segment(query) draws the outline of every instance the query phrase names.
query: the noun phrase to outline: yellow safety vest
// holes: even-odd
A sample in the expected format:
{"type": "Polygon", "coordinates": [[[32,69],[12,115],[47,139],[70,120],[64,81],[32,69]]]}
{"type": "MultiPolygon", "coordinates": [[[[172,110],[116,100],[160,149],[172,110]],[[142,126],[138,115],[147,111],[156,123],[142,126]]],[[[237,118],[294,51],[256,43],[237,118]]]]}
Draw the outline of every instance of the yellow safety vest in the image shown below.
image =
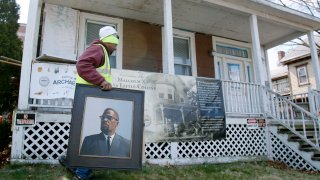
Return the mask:
{"type": "MultiPolygon", "coordinates": [[[[108,54],[104,46],[100,44],[93,44],[96,45],[101,46],[104,52],[105,60],[105,61],[103,65],[103,66],[96,68],[97,72],[99,72],[104,78],[107,82],[112,83],[111,70],[108,54]]],[[[84,84],[93,85],[93,84],[88,82],[81,77],[77,74],[76,81],[76,83],[80,84],[84,84]]]]}

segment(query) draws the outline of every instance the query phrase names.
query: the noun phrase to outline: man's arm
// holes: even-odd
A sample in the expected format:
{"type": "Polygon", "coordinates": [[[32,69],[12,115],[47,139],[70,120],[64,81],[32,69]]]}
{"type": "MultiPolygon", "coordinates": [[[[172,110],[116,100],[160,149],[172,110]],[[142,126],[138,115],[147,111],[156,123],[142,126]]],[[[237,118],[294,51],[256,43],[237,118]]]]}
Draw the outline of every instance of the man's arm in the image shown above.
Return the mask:
{"type": "Polygon", "coordinates": [[[99,46],[91,46],[80,56],[76,65],[77,71],[80,77],[81,77],[88,82],[95,85],[100,86],[104,90],[108,90],[112,88],[111,84],[109,82],[105,81],[104,77],[100,75],[100,73],[96,71],[96,68],[101,67],[104,63],[104,54],[103,49],[99,46]]]}

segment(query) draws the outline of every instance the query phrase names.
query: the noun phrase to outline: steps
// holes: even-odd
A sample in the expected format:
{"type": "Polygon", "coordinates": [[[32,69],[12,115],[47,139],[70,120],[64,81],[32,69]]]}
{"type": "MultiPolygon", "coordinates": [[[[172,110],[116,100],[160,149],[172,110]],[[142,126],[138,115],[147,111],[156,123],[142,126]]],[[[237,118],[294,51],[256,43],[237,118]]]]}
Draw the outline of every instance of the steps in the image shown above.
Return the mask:
{"type": "MultiPolygon", "coordinates": [[[[281,125],[278,125],[277,128],[279,134],[287,134],[289,143],[290,142],[295,142],[299,143],[299,150],[301,151],[314,153],[313,154],[311,158],[311,159],[315,161],[319,161],[320,163],[320,151],[310,145],[298,136],[294,134],[288,129],[285,127],[281,125]]],[[[306,136],[311,142],[316,143],[314,128],[312,125],[306,125],[306,136]]],[[[296,125],[295,130],[299,132],[299,133],[303,135],[304,134],[302,125],[296,125]]],[[[319,129],[317,126],[317,132],[319,135],[319,129]]]]}

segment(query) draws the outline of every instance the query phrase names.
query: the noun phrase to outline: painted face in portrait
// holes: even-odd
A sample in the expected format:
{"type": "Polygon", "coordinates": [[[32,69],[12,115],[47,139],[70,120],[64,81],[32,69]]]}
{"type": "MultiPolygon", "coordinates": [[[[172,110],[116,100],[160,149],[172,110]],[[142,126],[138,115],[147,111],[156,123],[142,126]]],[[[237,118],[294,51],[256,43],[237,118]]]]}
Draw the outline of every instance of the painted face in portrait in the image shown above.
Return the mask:
{"type": "Polygon", "coordinates": [[[101,120],[101,130],[104,134],[108,135],[112,135],[115,134],[117,126],[118,126],[119,121],[119,117],[117,112],[111,109],[106,109],[106,110],[102,116],[100,116],[101,120]]]}

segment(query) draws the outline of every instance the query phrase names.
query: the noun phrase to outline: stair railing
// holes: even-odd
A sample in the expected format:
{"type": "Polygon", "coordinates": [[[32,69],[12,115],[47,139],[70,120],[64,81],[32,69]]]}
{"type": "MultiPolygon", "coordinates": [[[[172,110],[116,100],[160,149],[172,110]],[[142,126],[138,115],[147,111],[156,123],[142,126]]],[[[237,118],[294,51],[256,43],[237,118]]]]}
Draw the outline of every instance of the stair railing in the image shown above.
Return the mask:
{"type": "Polygon", "coordinates": [[[301,107],[292,102],[285,97],[281,96],[281,95],[270,90],[265,87],[262,87],[267,99],[266,104],[266,109],[265,109],[267,116],[273,118],[275,122],[280,124],[284,126],[311,146],[320,151],[319,143],[319,139],[320,119],[315,115],[307,111],[301,107]],[[307,129],[312,129],[313,133],[311,134],[307,133],[307,129]],[[297,130],[302,128],[302,132],[297,130]]]}
{"type": "Polygon", "coordinates": [[[319,90],[311,89],[309,86],[308,92],[309,102],[309,106],[310,112],[314,114],[319,117],[320,115],[320,92],[319,90]]]}

